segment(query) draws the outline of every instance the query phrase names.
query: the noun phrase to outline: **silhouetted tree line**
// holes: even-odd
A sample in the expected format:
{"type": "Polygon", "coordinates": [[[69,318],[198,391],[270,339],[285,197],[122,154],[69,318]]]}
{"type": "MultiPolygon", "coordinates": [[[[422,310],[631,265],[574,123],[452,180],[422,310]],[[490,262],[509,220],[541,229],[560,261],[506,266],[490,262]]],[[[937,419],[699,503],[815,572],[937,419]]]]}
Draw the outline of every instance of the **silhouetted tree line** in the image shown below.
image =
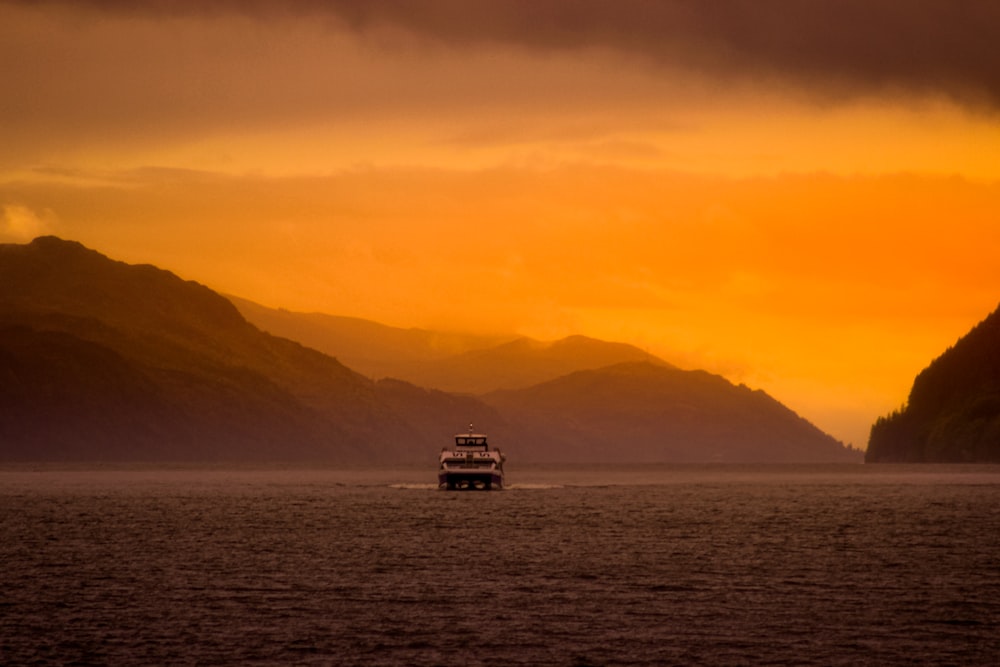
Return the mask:
{"type": "Polygon", "coordinates": [[[866,460],[872,462],[1000,462],[1000,307],[917,375],[914,382],[907,404],[889,415],[878,419],[872,427],[866,460]]]}

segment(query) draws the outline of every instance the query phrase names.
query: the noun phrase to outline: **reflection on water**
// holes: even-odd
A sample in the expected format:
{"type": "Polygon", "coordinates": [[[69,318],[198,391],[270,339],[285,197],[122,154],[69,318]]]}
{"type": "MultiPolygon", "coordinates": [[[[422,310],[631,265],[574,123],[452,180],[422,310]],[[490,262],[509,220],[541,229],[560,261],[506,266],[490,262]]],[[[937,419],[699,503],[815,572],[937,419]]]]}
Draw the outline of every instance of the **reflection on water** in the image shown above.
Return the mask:
{"type": "Polygon", "coordinates": [[[0,559],[4,571],[0,596],[0,662],[343,664],[665,664],[765,662],[792,664],[905,663],[989,664],[1000,651],[1000,468],[972,466],[657,466],[626,468],[514,468],[509,471],[510,488],[497,492],[437,491],[433,470],[331,470],[191,468],[0,469],[0,559]]]}

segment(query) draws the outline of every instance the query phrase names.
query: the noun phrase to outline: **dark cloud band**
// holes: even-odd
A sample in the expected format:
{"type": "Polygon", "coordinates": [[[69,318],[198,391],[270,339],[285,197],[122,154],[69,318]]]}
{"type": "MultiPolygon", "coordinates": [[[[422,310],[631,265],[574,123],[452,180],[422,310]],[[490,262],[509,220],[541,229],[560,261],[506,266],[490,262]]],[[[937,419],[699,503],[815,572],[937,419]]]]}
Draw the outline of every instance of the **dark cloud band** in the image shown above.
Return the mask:
{"type": "MultiPolygon", "coordinates": [[[[682,67],[717,77],[777,79],[822,92],[849,94],[890,91],[945,95],[965,103],[1000,107],[1000,58],[996,58],[996,45],[1000,43],[1000,2],[985,0],[719,0],[463,0],[302,0],[292,3],[280,0],[82,0],[50,3],[110,12],[153,13],[162,15],[235,13],[271,18],[298,16],[332,21],[364,33],[392,26],[433,41],[460,47],[486,43],[511,45],[537,50],[602,48],[637,56],[651,63],[682,67]]],[[[45,1],[20,3],[37,6],[45,1]]]]}
{"type": "Polygon", "coordinates": [[[577,0],[573,2],[518,0],[413,3],[397,0],[344,0],[327,5],[359,30],[390,23],[450,44],[490,41],[541,49],[606,48],[637,55],[653,62],[685,67],[715,76],[732,77],[779,77],[807,87],[839,93],[892,89],[945,94],[963,101],[1000,105],[1000,58],[996,58],[996,45],[1000,43],[1000,4],[991,0],[797,0],[768,1],[752,0],[577,0]]]}

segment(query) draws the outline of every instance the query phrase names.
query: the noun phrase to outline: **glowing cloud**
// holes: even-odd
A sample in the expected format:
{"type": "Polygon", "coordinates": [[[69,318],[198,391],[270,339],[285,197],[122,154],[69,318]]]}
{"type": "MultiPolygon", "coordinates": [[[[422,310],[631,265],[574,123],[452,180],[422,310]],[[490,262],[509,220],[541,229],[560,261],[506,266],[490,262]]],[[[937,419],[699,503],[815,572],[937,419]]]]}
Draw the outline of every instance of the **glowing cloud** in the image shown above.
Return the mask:
{"type": "Polygon", "coordinates": [[[7,204],[0,207],[0,240],[8,242],[15,242],[22,243],[43,235],[55,233],[56,228],[54,217],[51,211],[46,211],[40,214],[23,205],[7,204]]]}

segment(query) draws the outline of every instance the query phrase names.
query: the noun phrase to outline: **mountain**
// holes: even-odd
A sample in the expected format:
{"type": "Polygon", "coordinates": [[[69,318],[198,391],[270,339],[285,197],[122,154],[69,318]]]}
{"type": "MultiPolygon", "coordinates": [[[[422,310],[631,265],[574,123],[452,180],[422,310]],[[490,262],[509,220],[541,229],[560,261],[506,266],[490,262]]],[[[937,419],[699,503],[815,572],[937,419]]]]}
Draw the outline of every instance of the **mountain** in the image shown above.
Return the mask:
{"type": "Polygon", "coordinates": [[[387,378],[375,382],[376,395],[388,408],[405,420],[413,432],[412,440],[429,444],[424,451],[432,453],[435,458],[441,447],[453,442],[452,438],[456,432],[462,432],[470,424],[487,432],[491,442],[509,451],[512,445],[515,451],[524,439],[522,434],[514,428],[502,414],[473,396],[452,394],[438,390],[420,387],[404,381],[387,378]]]}
{"type": "Polygon", "coordinates": [[[867,462],[1000,462],[1000,307],[935,360],[915,378],[905,407],[876,421],[872,428],[866,456],[867,462]]]}
{"type": "Polygon", "coordinates": [[[392,327],[365,319],[317,313],[303,313],[267,307],[239,297],[229,296],[230,300],[246,319],[261,329],[275,335],[293,340],[337,358],[344,364],[368,377],[393,377],[411,379],[415,374],[415,370],[455,355],[504,343],[516,337],[490,336],[392,327]]]}
{"type": "Polygon", "coordinates": [[[379,400],[373,383],[329,357],[291,341],[266,334],[249,324],[231,303],[208,288],[151,266],[115,262],[81,244],[44,236],[27,245],[0,245],[0,457],[7,459],[226,460],[325,460],[345,462],[375,461],[385,452],[373,450],[373,443],[394,442],[400,448],[413,439],[414,431],[379,400]]]}
{"type": "Polygon", "coordinates": [[[486,339],[445,337],[447,354],[431,342],[437,334],[397,330],[359,321],[346,323],[356,331],[349,354],[363,353],[363,339],[371,340],[369,354],[396,363],[407,357],[468,390],[523,385],[479,397],[448,392],[400,379],[371,380],[325,353],[258,329],[228,300],[204,286],[155,267],[117,262],[75,242],[45,236],[25,245],[0,245],[0,460],[314,462],[345,464],[434,464],[436,453],[471,422],[507,451],[513,466],[530,461],[580,462],[709,461],[829,461],[849,459],[850,452],[762,392],[734,386],[716,375],[676,369],[631,346],[574,336],[551,344],[521,339],[465,350],[486,339]],[[395,358],[385,351],[400,339],[395,358]]]}
{"type": "Polygon", "coordinates": [[[596,369],[620,363],[643,361],[664,366],[669,364],[629,344],[602,341],[584,336],[576,335],[552,342],[542,342],[527,338],[521,338],[490,348],[470,351],[444,359],[415,370],[412,379],[419,384],[436,387],[448,391],[481,394],[497,390],[525,388],[555,379],[577,371],[596,369]]]}
{"type": "Polygon", "coordinates": [[[300,313],[268,308],[247,300],[230,297],[247,319],[265,331],[292,339],[331,355],[366,376],[399,378],[414,384],[451,392],[479,394],[501,389],[523,388],[580,370],[593,369],[624,362],[643,361],[666,365],[667,363],[632,345],[603,341],[578,335],[551,342],[543,342],[524,337],[492,337],[417,329],[394,328],[362,319],[312,313],[300,313]]]}
{"type": "Polygon", "coordinates": [[[507,417],[527,440],[519,452],[525,460],[565,460],[595,462],[859,462],[862,454],[844,446],[763,392],[733,385],[722,377],[702,371],[687,371],[648,362],[632,362],[594,370],[580,371],[527,389],[493,392],[483,399],[507,417]]]}

